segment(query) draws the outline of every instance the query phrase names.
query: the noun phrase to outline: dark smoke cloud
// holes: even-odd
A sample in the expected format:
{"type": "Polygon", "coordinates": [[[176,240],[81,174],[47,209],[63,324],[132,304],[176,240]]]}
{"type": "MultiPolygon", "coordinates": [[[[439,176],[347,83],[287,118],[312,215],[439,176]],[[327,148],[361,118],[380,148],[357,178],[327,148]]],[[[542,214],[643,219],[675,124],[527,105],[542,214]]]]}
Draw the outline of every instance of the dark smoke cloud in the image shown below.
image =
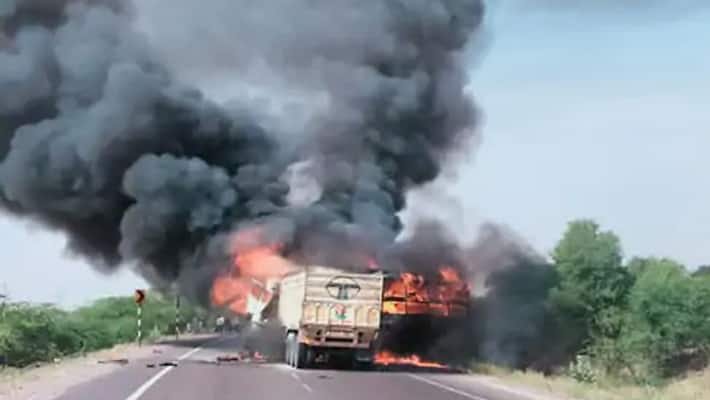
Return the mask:
{"type": "Polygon", "coordinates": [[[435,180],[452,156],[471,149],[480,115],[464,91],[469,48],[478,35],[484,9],[480,0],[315,0],[307,3],[295,0],[246,1],[218,0],[200,4],[189,0],[147,0],[135,6],[123,0],[19,0],[3,3],[0,15],[0,199],[4,210],[67,233],[70,249],[106,272],[130,262],[159,289],[177,285],[185,295],[206,303],[216,274],[233,263],[232,232],[259,227],[264,242],[285,244],[284,253],[296,262],[325,264],[353,270],[367,270],[374,262],[391,272],[413,271],[430,277],[442,264],[458,269],[466,279],[486,282],[487,296],[474,302],[474,313],[462,321],[421,320],[396,326],[396,351],[424,353],[433,358],[462,362],[472,356],[514,365],[531,359],[546,318],[540,295],[548,285],[545,265],[507,230],[487,225],[471,248],[464,247],[439,223],[425,221],[415,226],[411,238],[394,242],[402,227],[397,215],[405,206],[406,191],[435,180]],[[211,101],[184,80],[239,86],[228,109],[211,101]],[[251,98],[245,93],[257,87],[277,98],[298,98],[275,113],[262,109],[274,104],[251,98]],[[139,33],[134,17],[141,18],[149,36],[139,33]]]}
{"type": "Polygon", "coordinates": [[[453,151],[466,151],[479,116],[473,104],[465,94],[467,46],[481,23],[483,8],[480,0],[390,0],[359,2],[337,0],[304,2],[292,0],[210,2],[209,6],[180,0],[161,4],[166,18],[175,12],[186,12],[178,19],[186,24],[154,24],[153,42],[135,28],[134,18],[158,1],[134,7],[128,2],[115,0],[17,1],[4,4],[0,12],[2,39],[0,47],[0,186],[4,208],[15,215],[31,218],[68,234],[69,248],[108,272],[129,261],[138,265],[144,276],[160,286],[174,281],[196,298],[204,299],[212,277],[224,263],[228,233],[254,222],[272,228],[296,258],[361,268],[367,261],[362,253],[377,253],[390,244],[402,226],[396,214],[405,207],[405,191],[435,179],[453,151]],[[265,77],[299,94],[311,94],[324,101],[304,122],[285,133],[267,130],[272,126],[288,126],[290,115],[281,113],[279,125],[246,107],[230,111],[212,102],[179,78],[210,74],[220,68],[230,71],[229,81],[267,84],[265,77]],[[289,171],[305,162],[309,167],[298,172],[309,187],[298,187],[289,171]],[[173,40],[175,31],[161,36],[160,27],[183,30],[190,40],[173,40]],[[310,192],[293,204],[294,194],[310,192]]]}
{"type": "Polygon", "coordinates": [[[395,317],[391,325],[383,334],[383,345],[390,350],[404,355],[417,354],[432,360],[468,367],[472,359],[513,367],[544,369],[558,361],[549,343],[554,325],[547,302],[549,292],[556,280],[554,268],[511,230],[501,225],[483,224],[474,242],[467,244],[456,238],[438,221],[424,220],[413,228],[411,237],[392,246],[387,252],[384,265],[396,272],[407,271],[419,273],[430,279],[436,279],[433,266],[447,265],[456,268],[476,290],[469,313],[461,318],[444,318],[433,316],[395,317]]]}
{"type": "Polygon", "coordinates": [[[469,279],[471,271],[467,264],[469,260],[465,259],[465,253],[458,241],[447,228],[437,221],[433,220],[424,220],[417,223],[413,230],[413,234],[405,240],[396,243],[386,250],[383,259],[383,265],[393,272],[414,272],[422,275],[426,278],[432,278],[438,272],[437,268],[443,266],[452,267],[464,273],[463,279],[469,279]]]}
{"type": "Polygon", "coordinates": [[[470,317],[470,321],[473,326],[474,335],[477,339],[474,353],[478,359],[510,367],[532,367],[543,369],[549,365],[551,328],[552,323],[547,301],[549,292],[556,281],[555,271],[552,265],[509,229],[499,225],[486,224],[482,227],[477,241],[467,252],[467,257],[470,261],[469,267],[476,279],[482,280],[484,292],[476,299],[475,310],[470,317]]]}

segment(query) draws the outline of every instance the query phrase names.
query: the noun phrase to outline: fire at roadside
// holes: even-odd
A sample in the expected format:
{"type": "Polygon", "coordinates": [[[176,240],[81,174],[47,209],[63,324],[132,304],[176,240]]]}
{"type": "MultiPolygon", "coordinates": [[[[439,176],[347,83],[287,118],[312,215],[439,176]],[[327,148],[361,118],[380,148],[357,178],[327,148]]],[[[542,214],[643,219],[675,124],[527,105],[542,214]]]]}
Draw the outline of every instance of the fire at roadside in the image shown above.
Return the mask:
{"type": "MultiPolygon", "coordinates": [[[[434,369],[447,369],[461,367],[487,349],[479,345],[482,329],[486,328],[484,317],[480,312],[481,305],[491,300],[474,296],[474,272],[459,261],[426,269],[419,268],[404,272],[392,271],[378,264],[374,258],[362,257],[368,260],[364,268],[349,270],[336,268],[333,277],[321,281],[326,287],[344,276],[382,275],[382,286],[378,304],[378,339],[372,342],[375,349],[372,363],[386,367],[406,366],[434,369]]],[[[288,259],[286,247],[263,240],[259,229],[249,229],[236,234],[232,240],[235,248],[232,266],[215,280],[211,297],[214,305],[240,316],[245,323],[257,326],[252,333],[245,332],[245,336],[253,336],[254,347],[267,354],[270,360],[289,358],[282,355],[285,335],[283,325],[278,321],[279,287],[284,278],[299,273],[309,268],[288,259]]],[[[330,300],[333,309],[337,308],[337,299],[347,299],[348,285],[342,286],[330,300]]],[[[328,324],[354,327],[358,322],[354,319],[341,325],[333,315],[329,314],[328,324]]],[[[495,265],[508,265],[509,261],[496,254],[489,262],[495,265]]],[[[362,290],[357,284],[349,288],[356,292],[362,290]]],[[[509,249],[501,253],[510,257],[513,250],[509,249]]],[[[309,312],[304,305],[303,318],[307,318],[309,312]]],[[[323,346],[322,342],[310,342],[312,346],[323,346]]],[[[495,348],[495,343],[486,342],[487,346],[495,348]]],[[[479,249],[473,249],[474,257],[479,249]]]]}
{"type": "MultiPolygon", "coordinates": [[[[456,158],[475,150],[481,113],[469,92],[469,59],[479,43],[484,7],[482,0],[371,1],[319,0],[305,8],[298,1],[220,2],[218,13],[211,2],[167,1],[152,14],[139,2],[116,0],[7,1],[0,9],[0,203],[2,211],[65,234],[69,252],[82,257],[101,272],[113,272],[129,264],[156,288],[176,287],[191,301],[253,317],[282,304],[273,288],[297,275],[306,266],[327,266],[338,270],[337,275],[302,275],[298,279],[314,286],[312,308],[300,310],[309,322],[302,331],[293,327],[286,331],[283,355],[294,366],[311,360],[312,350],[327,341],[334,347],[363,349],[384,326],[377,339],[383,349],[407,360],[448,363],[474,354],[515,361],[526,356],[528,336],[537,334],[540,317],[521,307],[495,290],[480,301],[468,293],[491,272],[532,259],[506,241],[478,241],[470,250],[449,239],[447,229],[415,229],[414,237],[399,241],[409,192],[437,180],[456,158]],[[302,99],[327,99],[271,109],[252,104],[248,96],[221,105],[198,88],[214,78],[220,87],[241,84],[272,93],[276,102],[285,93],[298,93],[302,99]],[[144,32],[135,16],[145,17],[156,31],[201,32],[217,26],[213,41],[195,35],[196,46],[144,32]],[[330,290],[339,302],[360,288],[367,299],[360,308],[322,307],[330,290]],[[200,82],[183,81],[197,70],[200,82]],[[329,320],[337,321],[338,329],[323,328],[329,320]],[[386,282],[364,277],[381,274],[386,282]],[[171,16],[172,12],[185,12],[181,19],[171,16]],[[284,25],[294,34],[283,35],[284,25]]],[[[504,278],[495,287],[514,292],[504,278]]],[[[390,360],[389,352],[367,360],[390,360]]]]}
{"type": "MultiPolygon", "coordinates": [[[[335,268],[332,276],[383,275],[377,311],[378,338],[373,343],[376,350],[372,362],[378,366],[393,367],[408,366],[429,369],[465,369],[474,358],[514,366],[535,366],[536,361],[544,363],[546,356],[538,344],[544,336],[545,322],[541,299],[533,295],[549,281],[550,270],[543,260],[495,226],[485,226],[474,245],[467,248],[455,248],[450,241],[435,242],[441,235],[429,236],[433,229],[430,225],[416,232],[410,243],[426,243],[398,253],[397,260],[407,260],[408,251],[424,251],[435,259],[446,260],[434,268],[415,263],[410,270],[404,270],[401,263],[379,264],[374,257],[360,257],[365,261],[360,268],[335,268]],[[476,264],[464,263],[466,259],[476,260],[476,264]]],[[[290,259],[287,247],[259,237],[259,229],[250,229],[243,232],[244,238],[235,237],[232,243],[241,243],[242,256],[233,255],[231,266],[215,280],[211,295],[215,306],[230,311],[251,327],[243,333],[253,338],[253,348],[263,352],[269,360],[288,360],[285,328],[278,320],[280,282],[309,268],[290,259]],[[264,266],[254,274],[254,266],[264,266]]],[[[340,341],[349,337],[341,325],[358,325],[356,318],[339,321],[335,306],[332,314],[324,313],[324,320],[333,321],[340,341]]],[[[326,300],[337,304],[337,296],[360,290],[342,283],[326,300]]],[[[302,314],[306,319],[319,320],[319,311],[304,306],[302,314]]],[[[339,279],[323,278],[318,285],[321,291],[339,279]]],[[[320,347],[324,342],[303,341],[320,347]]],[[[382,256],[383,260],[391,261],[392,257],[382,256]]]]}

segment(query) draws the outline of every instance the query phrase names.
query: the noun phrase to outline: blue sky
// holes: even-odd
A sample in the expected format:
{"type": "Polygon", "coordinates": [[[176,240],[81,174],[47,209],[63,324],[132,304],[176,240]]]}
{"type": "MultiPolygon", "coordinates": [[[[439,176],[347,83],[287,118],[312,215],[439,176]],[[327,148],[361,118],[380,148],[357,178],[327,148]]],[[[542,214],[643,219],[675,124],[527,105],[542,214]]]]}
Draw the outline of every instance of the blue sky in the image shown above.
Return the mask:
{"type": "MultiPolygon", "coordinates": [[[[568,220],[580,217],[592,217],[621,236],[626,255],[671,256],[691,266],[710,262],[710,181],[707,177],[710,170],[710,43],[710,7],[695,7],[687,11],[682,6],[701,4],[697,0],[655,1],[657,8],[646,10],[631,7],[603,8],[609,1],[599,1],[595,7],[559,7],[560,1],[538,0],[538,8],[522,0],[505,2],[493,8],[486,26],[492,37],[482,58],[472,66],[471,89],[486,117],[481,129],[485,138],[470,163],[458,169],[458,180],[448,191],[472,224],[488,219],[505,223],[526,238],[541,252],[548,252],[560,236],[568,220]]],[[[3,217],[0,221],[1,247],[6,262],[1,278],[14,298],[37,301],[54,301],[70,307],[106,294],[129,294],[141,281],[128,272],[111,277],[100,276],[82,262],[65,256],[62,236],[3,217]]],[[[567,4],[585,4],[570,0],[567,4]]]]}
{"type": "Polygon", "coordinates": [[[629,16],[601,12],[515,11],[499,8],[489,23],[494,37],[481,67],[474,71],[472,87],[486,115],[483,142],[474,165],[468,168],[455,192],[468,198],[481,215],[507,223],[530,240],[541,252],[551,250],[569,218],[592,217],[621,236],[627,255],[668,255],[692,266],[710,261],[710,212],[710,190],[706,185],[710,162],[706,155],[710,147],[710,44],[710,8],[696,8],[692,13],[667,19],[664,14],[649,13],[642,19],[637,15],[641,10],[625,9],[629,16]]]}

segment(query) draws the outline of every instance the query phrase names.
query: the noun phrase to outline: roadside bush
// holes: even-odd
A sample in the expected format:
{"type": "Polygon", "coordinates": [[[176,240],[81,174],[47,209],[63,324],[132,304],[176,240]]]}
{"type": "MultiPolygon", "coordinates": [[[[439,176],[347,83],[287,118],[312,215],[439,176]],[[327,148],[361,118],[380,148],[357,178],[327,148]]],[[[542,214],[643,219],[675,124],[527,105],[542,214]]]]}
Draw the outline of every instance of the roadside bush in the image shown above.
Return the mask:
{"type": "Polygon", "coordinates": [[[0,325],[0,351],[6,358],[8,364],[12,366],[21,366],[42,360],[50,360],[63,354],[60,345],[71,345],[73,341],[60,331],[62,321],[66,318],[66,314],[58,309],[48,306],[33,306],[25,304],[8,304],[2,314],[2,321],[0,325]]]}
{"type": "MultiPolygon", "coordinates": [[[[691,367],[694,360],[702,360],[710,348],[710,281],[693,277],[680,265],[668,260],[651,260],[637,279],[631,291],[628,315],[618,345],[622,350],[628,364],[643,368],[644,373],[652,377],[668,377],[682,373],[691,367]]],[[[705,366],[701,362],[698,368],[705,366]]]]}
{"type": "MultiPolygon", "coordinates": [[[[50,305],[35,305],[23,303],[9,303],[0,312],[0,354],[8,365],[14,367],[22,367],[38,362],[50,361],[58,357],[108,348],[116,344],[135,340],[137,335],[136,320],[136,307],[131,297],[112,297],[99,300],[88,306],[69,312],[62,310],[50,305]]],[[[143,336],[154,340],[163,335],[175,333],[175,310],[173,301],[152,292],[144,305],[143,316],[145,330],[143,336]]],[[[200,313],[196,308],[186,305],[181,308],[182,321],[190,321],[200,313]]]]}
{"type": "Polygon", "coordinates": [[[574,379],[579,382],[590,383],[595,383],[597,380],[597,374],[593,366],[592,361],[590,357],[586,355],[577,355],[575,361],[571,363],[568,369],[568,375],[574,379]]]}

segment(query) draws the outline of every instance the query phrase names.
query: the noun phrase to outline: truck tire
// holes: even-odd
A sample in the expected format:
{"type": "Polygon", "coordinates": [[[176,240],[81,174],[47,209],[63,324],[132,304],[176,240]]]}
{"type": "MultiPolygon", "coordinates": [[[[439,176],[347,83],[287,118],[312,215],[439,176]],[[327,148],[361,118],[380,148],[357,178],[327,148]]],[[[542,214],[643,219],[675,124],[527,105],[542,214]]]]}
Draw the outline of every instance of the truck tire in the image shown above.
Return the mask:
{"type": "Polygon", "coordinates": [[[294,342],[294,359],[293,366],[297,369],[305,369],[310,366],[309,359],[309,355],[310,351],[307,345],[302,343],[294,342]]]}

